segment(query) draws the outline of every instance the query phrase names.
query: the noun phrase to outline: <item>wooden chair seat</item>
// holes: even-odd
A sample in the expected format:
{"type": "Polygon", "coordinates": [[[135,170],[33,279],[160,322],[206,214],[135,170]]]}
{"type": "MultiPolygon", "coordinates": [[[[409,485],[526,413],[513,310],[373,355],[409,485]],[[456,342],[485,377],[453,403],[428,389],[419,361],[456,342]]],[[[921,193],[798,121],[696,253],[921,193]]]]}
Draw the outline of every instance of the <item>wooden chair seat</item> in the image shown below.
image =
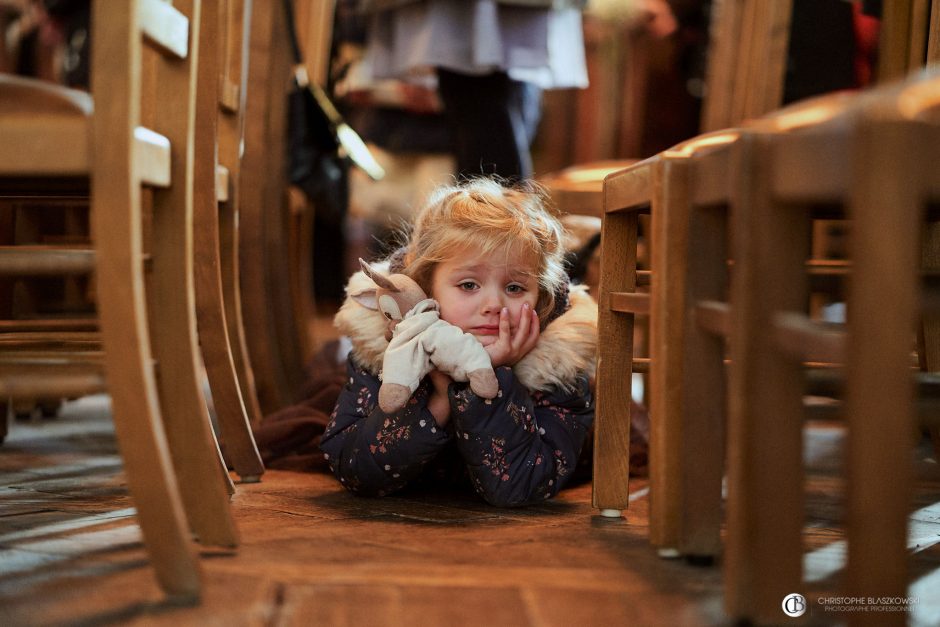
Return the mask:
{"type": "MultiPolygon", "coordinates": [[[[69,177],[89,176],[92,166],[91,154],[93,101],[90,94],[39,80],[0,74],[0,133],[4,138],[5,147],[0,153],[0,172],[6,177],[58,176],[69,177]]],[[[170,176],[170,143],[167,138],[145,127],[137,127],[134,133],[140,177],[144,183],[156,186],[167,186],[170,176]]]]}
{"type": "Polygon", "coordinates": [[[626,160],[605,160],[572,166],[540,178],[539,182],[544,185],[549,192],[556,208],[565,214],[571,214],[601,217],[604,211],[603,190],[603,182],[607,175],[625,168],[638,161],[636,158],[626,160]]]}
{"type": "Polygon", "coordinates": [[[54,85],[47,82],[10,75],[0,75],[0,133],[8,147],[0,152],[0,169],[7,176],[22,176],[56,174],[66,176],[87,175],[91,169],[90,124],[93,107],[91,96],[87,93],[54,85]]]}

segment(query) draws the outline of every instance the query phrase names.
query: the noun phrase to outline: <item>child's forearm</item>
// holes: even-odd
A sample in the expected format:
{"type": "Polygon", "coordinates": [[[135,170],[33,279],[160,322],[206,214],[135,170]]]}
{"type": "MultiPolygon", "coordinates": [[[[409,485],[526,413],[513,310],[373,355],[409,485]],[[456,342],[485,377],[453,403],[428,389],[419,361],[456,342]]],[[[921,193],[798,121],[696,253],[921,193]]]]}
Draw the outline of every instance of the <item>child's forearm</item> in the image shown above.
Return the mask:
{"type": "Polygon", "coordinates": [[[443,427],[449,422],[451,409],[450,411],[449,385],[453,381],[449,376],[438,370],[432,370],[429,374],[432,383],[432,387],[427,406],[428,410],[432,415],[439,426],[443,427]]]}
{"type": "Polygon", "coordinates": [[[429,399],[427,408],[439,426],[443,427],[449,422],[450,416],[450,401],[446,394],[442,395],[434,392],[429,399]]]}

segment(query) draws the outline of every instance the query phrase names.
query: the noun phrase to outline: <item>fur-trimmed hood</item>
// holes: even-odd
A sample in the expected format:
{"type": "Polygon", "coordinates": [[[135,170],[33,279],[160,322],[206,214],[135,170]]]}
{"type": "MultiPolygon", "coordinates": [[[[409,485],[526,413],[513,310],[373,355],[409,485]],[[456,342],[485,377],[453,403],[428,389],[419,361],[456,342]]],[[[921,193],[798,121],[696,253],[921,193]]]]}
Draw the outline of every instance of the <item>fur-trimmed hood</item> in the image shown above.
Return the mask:
{"type": "MultiPolygon", "coordinates": [[[[513,370],[520,382],[531,391],[544,391],[553,388],[569,389],[575,386],[577,378],[582,372],[593,377],[596,360],[597,334],[597,306],[585,287],[578,285],[570,288],[570,307],[542,331],[537,346],[514,366],[513,370]]],[[[349,295],[374,286],[373,282],[360,270],[350,278],[346,288],[346,300],[334,318],[335,326],[351,340],[353,355],[358,363],[376,375],[381,371],[384,353],[389,343],[384,336],[387,321],[380,312],[368,309],[353,300],[349,295]]],[[[371,264],[380,272],[388,272],[388,262],[371,264]]]]}

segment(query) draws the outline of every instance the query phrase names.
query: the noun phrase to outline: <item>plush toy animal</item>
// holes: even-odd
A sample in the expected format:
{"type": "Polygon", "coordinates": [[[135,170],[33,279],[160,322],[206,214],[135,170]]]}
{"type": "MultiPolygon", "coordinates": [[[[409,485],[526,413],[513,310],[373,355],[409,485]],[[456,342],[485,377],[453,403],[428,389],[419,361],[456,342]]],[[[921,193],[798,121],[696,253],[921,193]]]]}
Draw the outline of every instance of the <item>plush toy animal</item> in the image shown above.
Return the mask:
{"type": "Polygon", "coordinates": [[[457,381],[468,381],[473,392],[483,398],[494,398],[498,391],[498,383],[488,354],[476,338],[440,318],[438,301],[429,298],[415,281],[403,274],[383,275],[360,258],[362,270],[377,286],[351,295],[355,301],[370,309],[380,311],[387,320],[386,339],[391,340],[384,354],[381,386],[378,399],[380,408],[387,413],[400,409],[416,390],[421,380],[435,367],[457,381]]]}

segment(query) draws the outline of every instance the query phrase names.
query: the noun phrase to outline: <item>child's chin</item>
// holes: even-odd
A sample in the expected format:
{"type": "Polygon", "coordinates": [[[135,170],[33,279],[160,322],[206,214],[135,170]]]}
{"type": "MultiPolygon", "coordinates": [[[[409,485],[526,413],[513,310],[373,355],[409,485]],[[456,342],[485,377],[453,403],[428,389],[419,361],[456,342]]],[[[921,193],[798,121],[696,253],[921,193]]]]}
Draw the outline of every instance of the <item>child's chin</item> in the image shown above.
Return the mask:
{"type": "Polygon", "coordinates": [[[492,335],[473,335],[484,347],[494,344],[498,340],[498,336],[492,335]]]}

